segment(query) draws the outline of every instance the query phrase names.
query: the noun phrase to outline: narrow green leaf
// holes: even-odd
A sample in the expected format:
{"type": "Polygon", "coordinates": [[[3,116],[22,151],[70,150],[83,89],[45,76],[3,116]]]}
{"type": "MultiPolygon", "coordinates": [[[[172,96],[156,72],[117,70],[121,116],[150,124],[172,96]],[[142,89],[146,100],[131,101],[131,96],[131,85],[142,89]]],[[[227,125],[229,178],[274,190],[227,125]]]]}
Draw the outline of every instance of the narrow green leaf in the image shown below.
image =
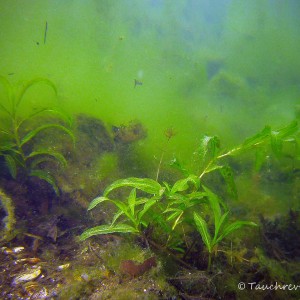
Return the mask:
{"type": "Polygon", "coordinates": [[[164,185],[168,193],[171,191],[171,187],[170,186],[167,182],[163,181],[163,185],[164,185]]]}
{"type": "Polygon", "coordinates": [[[297,132],[298,128],[298,124],[297,121],[292,121],[291,123],[286,126],[282,127],[275,131],[278,132],[279,138],[282,139],[288,137],[297,132]]]}
{"type": "MultiPolygon", "coordinates": [[[[0,75],[0,82],[4,87],[7,93],[7,99],[6,103],[9,102],[11,102],[13,97],[13,89],[11,83],[5,77],[0,75]]],[[[5,107],[4,105],[0,104],[0,109],[7,113],[10,116],[12,116],[11,110],[5,107]]]]}
{"type": "Polygon", "coordinates": [[[0,103],[0,109],[6,113],[10,116],[12,116],[11,112],[3,105],[0,103]]]}
{"type": "Polygon", "coordinates": [[[266,160],[266,155],[267,157],[266,150],[263,148],[258,147],[255,154],[255,163],[254,168],[256,172],[259,172],[261,169],[263,165],[266,160]]]}
{"type": "Polygon", "coordinates": [[[207,197],[207,193],[205,192],[193,192],[188,194],[185,196],[191,200],[203,200],[205,196],[206,197],[207,197]]]}
{"type": "Polygon", "coordinates": [[[59,190],[54,177],[50,174],[42,170],[32,170],[29,175],[32,176],[34,176],[46,181],[47,182],[52,186],[56,194],[59,195],[59,190]]]}
{"type": "Polygon", "coordinates": [[[28,90],[31,87],[39,83],[43,83],[51,87],[55,93],[55,95],[57,95],[57,91],[56,87],[53,82],[46,78],[35,78],[35,79],[28,81],[22,88],[19,94],[16,102],[15,105],[16,109],[19,106],[22,100],[24,95],[28,90]]]}
{"type": "Polygon", "coordinates": [[[184,168],[180,161],[179,162],[178,158],[174,157],[170,162],[169,165],[174,168],[180,171],[181,171],[184,176],[187,176],[191,173],[185,168],[184,168]]]}
{"type": "Polygon", "coordinates": [[[63,167],[66,167],[67,163],[66,159],[64,157],[61,153],[45,149],[46,150],[42,150],[31,152],[26,158],[26,160],[33,158],[35,158],[37,156],[43,156],[47,155],[52,157],[56,159],[63,167]]]}
{"type": "Polygon", "coordinates": [[[49,156],[39,156],[41,157],[37,157],[33,159],[30,163],[30,169],[34,169],[38,167],[37,166],[44,162],[53,162],[53,158],[49,156]]]}
{"type": "Polygon", "coordinates": [[[4,155],[5,163],[8,169],[11,176],[15,179],[17,175],[17,168],[15,159],[10,155],[6,154],[4,155]]]}
{"type": "Polygon", "coordinates": [[[246,150],[252,147],[262,143],[266,141],[269,137],[271,132],[271,130],[270,126],[266,126],[262,131],[249,138],[248,138],[243,142],[241,146],[241,150],[246,150]]]}
{"type": "Polygon", "coordinates": [[[206,174],[222,168],[224,167],[221,165],[214,164],[217,162],[214,162],[211,166],[205,169],[204,172],[206,174]]]}
{"type": "Polygon", "coordinates": [[[219,152],[220,148],[220,141],[218,137],[216,136],[209,136],[205,135],[201,140],[200,145],[196,152],[199,156],[202,161],[206,160],[206,158],[215,159],[217,156],[219,152]]]}
{"type": "Polygon", "coordinates": [[[223,167],[219,169],[220,174],[221,174],[224,179],[226,183],[227,190],[229,194],[232,198],[236,200],[238,197],[237,190],[234,179],[233,172],[230,166],[226,165],[223,166],[223,167]]]}
{"type": "Polygon", "coordinates": [[[218,223],[219,224],[215,224],[215,231],[213,240],[213,244],[216,244],[216,242],[218,238],[219,233],[223,225],[224,227],[225,225],[228,220],[229,211],[228,211],[224,213],[221,217],[218,223]]]}
{"type": "Polygon", "coordinates": [[[14,135],[7,130],[1,129],[0,128],[0,133],[2,133],[9,136],[9,137],[13,139],[14,137],[14,135]]]}
{"type": "Polygon", "coordinates": [[[125,213],[121,210],[120,210],[114,215],[111,225],[115,225],[114,224],[119,218],[119,217],[123,215],[125,213]]]}
{"type": "Polygon", "coordinates": [[[224,228],[223,229],[221,233],[217,239],[216,242],[217,243],[225,238],[225,237],[233,232],[238,229],[245,226],[259,226],[255,223],[250,221],[236,221],[228,225],[224,228]]]}
{"type": "Polygon", "coordinates": [[[197,229],[201,236],[203,241],[207,248],[209,253],[211,253],[212,249],[211,238],[206,221],[198,214],[195,211],[194,213],[194,219],[196,226],[197,229]]]}
{"type": "Polygon", "coordinates": [[[79,238],[82,241],[92,236],[97,235],[103,234],[120,233],[139,233],[139,231],[133,227],[129,225],[125,224],[116,224],[112,226],[110,225],[102,225],[98,226],[88,229],[81,234],[79,238]]]}
{"type": "Polygon", "coordinates": [[[89,205],[87,210],[90,210],[97,206],[99,204],[105,201],[110,201],[110,199],[109,198],[100,196],[101,197],[95,197],[97,198],[93,199],[89,205]]]}
{"type": "Polygon", "coordinates": [[[175,210],[174,208],[174,212],[170,215],[168,217],[166,220],[169,221],[171,221],[179,216],[183,211],[184,210],[177,209],[175,210]]]}
{"type": "Polygon", "coordinates": [[[135,202],[135,205],[136,207],[145,203],[150,199],[147,198],[137,198],[135,202]]]}
{"type": "Polygon", "coordinates": [[[175,193],[179,191],[179,192],[187,190],[189,187],[188,183],[192,183],[195,187],[197,189],[198,189],[200,185],[200,181],[197,175],[191,175],[186,178],[176,181],[171,190],[171,193],[175,193]]]}
{"type": "Polygon", "coordinates": [[[129,219],[136,225],[137,223],[137,221],[134,216],[131,212],[126,204],[120,201],[116,200],[111,200],[111,202],[115,204],[128,218],[129,219]]]}
{"type": "Polygon", "coordinates": [[[283,142],[281,137],[280,136],[278,131],[271,131],[271,146],[272,150],[277,157],[280,157],[282,154],[283,142]]]}
{"type": "Polygon", "coordinates": [[[144,215],[157,201],[157,199],[149,199],[145,204],[143,208],[138,214],[138,220],[141,220],[144,215]]]}
{"type": "Polygon", "coordinates": [[[21,140],[21,146],[22,146],[29,141],[34,137],[41,131],[50,128],[56,128],[61,130],[67,133],[72,139],[73,143],[75,143],[75,137],[71,130],[70,130],[64,126],[56,124],[48,124],[40,126],[26,134],[21,140]]]}
{"type": "Polygon", "coordinates": [[[133,216],[135,212],[136,196],[136,189],[134,188],[131,192],[128,198],[128,204],[131,211],[131,213],[133,216]]]}
{"type": "Polygon", "coordinates": [[[203,186],[204,189],[208,196],[208,199],[211,207],[213,211],[214,217],[214,222],[216,227],[217,227],[220,221],[221,215],[220,201],[221,201],[216,194],[215,194],[209,189],[207,187],[203,186]]]}
{"type": "Polygon", "coordinates": [[[131,178],[121,179],[114,182],[106,188],[104,192],[104,196],[106,196],[113,190],[117,188],[124,187],[132,187],[143,191],[150,194],[155,194],[157,195],[161,193],[162,188],[160,184],[154,180],[147,178],[143,178],[129,177],[131,178]]]}
{"type": "Polygon", "coordinates": [[[65,122],[70,126],[71,126],[73,122],[71,117],[70,117],[65,113],[59,110],[48,108],[42,108],[36,111],[35,111],[25,118],[20,121],[18,125],[18,128],[24,122],[29,120],[40,114],[47,113],[45,114],[49,113],[55,115],[65,122]]]}
{"type": "Polygon", "coordinates": [[[1,141],[0,147],[0,151],[12,151],[16,150],[14,149],[16,146],[17,145],[13,142],[9,141],[1,141]]]}

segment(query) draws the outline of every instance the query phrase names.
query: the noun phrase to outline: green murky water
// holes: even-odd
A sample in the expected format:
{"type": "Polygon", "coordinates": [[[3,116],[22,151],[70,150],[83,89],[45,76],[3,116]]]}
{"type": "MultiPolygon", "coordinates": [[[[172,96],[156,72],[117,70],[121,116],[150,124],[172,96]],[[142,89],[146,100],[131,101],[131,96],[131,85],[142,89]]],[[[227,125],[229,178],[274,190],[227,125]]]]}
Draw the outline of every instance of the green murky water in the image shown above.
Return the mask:
{"type": "MultiPolygon", "coordinates": [[[[165,128],[173,126],[179,134],[173,144],[175,150],[187,154],[195,145],[198,137],[203,133],[218,134],[227,143],[235,142],[254,133],[266,124],[281,125],[294,117],[294,107],[299,98],[300,40],[298,32],[299,24],[299,4],[295,1],[169,1],[28,1],[7,1],[1,0],[1,74],[16,82],[37,77],[46,77],[54,81],[57,86],[59,103],[71,113],[84,112],[94,115],[112,124],[118,124],[137,118],[143,122],[149,131],[149,137],[145,146],[152,154],[161,142],[165,128]],[[134,88],[134,79],[140,80],[144,85],[134,88]],[[48,25],[45,44],[44,37],[46,21],[48,25]]],[[[45,96],[40,94],[37,99],[32,99],[33,105],[45,96]]]]}
{"type": "MultiPolygon", "coordinates": [[[[155,179],[160,156],[165,151],[161,167],[167,170],[161,177],[173,181],[167,162],[176,156],[184,164],[193,164],[193,154],[205,134],[220,137],[222,148],[229,148],[238,145],[246,138],[252,136],[268,125],[274,128],[286,125],[299,117],[300,81],[300,3],[296,0],[164,0],[85,0],[26,0],[0,0],[0,75],[8,79],[15,88],[34,78],[46,78],[53,82],[57,90],[57,96],[52,88],[44,85],[35,85],[27,91],[20,107],[21,116],[43,107],[57,107],[72,116],[82,113],[102,120],[111,134],[113,126],[128,124],[133,120],[142,124],[147,132],[147,137],[137,141],[134,146],[134,155],[124,165],[122,176],[138,175],[133,164],[140,165],[141,175],[155,179]],[[166,131],[171,129],[176,135],[166,144],[166,131]]],[[[289,147],[286,155],[276,160],[265,153],[266,158],[259,179],[253,175],[253,156],[242,156],[233,162],[239,199],[233,206],[238,215],[256,216],[261,213],[265,216],[273,216],[294,209],[299,210],[300,185],[299,172],[299,153],[291,158],[289,147]]],[[[70,171],[65,176],[87,178],[78,180],[80,188],[87,189],[85,196],[94,197],[97,178],[106,184],[117,178],[118,159],[113,153],[100,157],[90,175],[88,170],[70,171]],[[97,167],[100,173],[94,172],[97,167]]],[[[0,104],[7,106],[7,92],[3,83],[0,87],[0,104]]],[[[7,119],[6,112],[0,111],[1,123],[5,123],[7,119]]],[[[72,189],[65,183],[60,186],[63,192],[72,189]]]]}

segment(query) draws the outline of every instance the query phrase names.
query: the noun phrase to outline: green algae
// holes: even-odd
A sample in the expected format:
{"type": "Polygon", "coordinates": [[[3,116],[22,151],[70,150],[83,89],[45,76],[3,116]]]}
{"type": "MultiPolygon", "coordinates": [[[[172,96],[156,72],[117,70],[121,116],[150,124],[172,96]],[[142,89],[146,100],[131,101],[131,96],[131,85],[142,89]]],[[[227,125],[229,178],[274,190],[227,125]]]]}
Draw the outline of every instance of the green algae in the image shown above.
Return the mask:
{"type": "Polygon", "coordinates": [[[0,189],[0,203],[6,214],[2,221],[4,224],[4,228],[5,229],[1,230],[0,239],[1,242],[5,242],[9,241],[15,237],[15,233],[14,232],[16,223],[15,210],[14,204],[12,199],[8,196],[0,189]]]}

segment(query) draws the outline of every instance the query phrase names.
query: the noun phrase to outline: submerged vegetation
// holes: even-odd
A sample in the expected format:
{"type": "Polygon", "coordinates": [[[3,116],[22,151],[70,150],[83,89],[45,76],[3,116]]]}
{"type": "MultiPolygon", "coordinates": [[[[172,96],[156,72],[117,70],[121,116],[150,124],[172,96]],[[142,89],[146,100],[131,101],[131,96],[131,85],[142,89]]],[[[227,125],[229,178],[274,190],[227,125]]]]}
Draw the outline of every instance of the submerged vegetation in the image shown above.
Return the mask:
{"type": "Polygon", "coordinates": [[[0,82],[5,88],[7,95],[6,105],[0,104],[0,110],[5,113],[8,118],[7,123],[2,123],[0,128],[1,132],[0,156],[4,157],[6,165],[12,177],[16,179],[19,168],[23,171],[23,175],[39,177],[51,184],[57,195],[59,192],[54,177],[46,171],[39,168],[40,164],[46,161],[55,160],[65,167],[67,162],[62,154],[49,149],[43,149],[32,150],[32,146],[27,145],[34,142],[34,138],[39,134],[50,128],[55,128],[66,133],[75,141],[72,131],[65,126],[58,123],[54,123],[44,124],[37,126],[32,129],[28,129],[28,123],[34,118],[42,114],[45,116],[49,115],[54,115],[63,121],[68,120],[67,116],[60,111],[53,108],[40,108],[34,111],[32,110],[27,116],[21,115],[20,106],[24,100],[24,96],[28,90],[33,86],[40,83],[49,85],[56,95],[57,91],[55,85],[49,80],[45,78],[37,78],[28,82],[17,92],[15,89],[5,77],[1,76],[0,82]]]}
{"type": "MultiPolygon", "coordinates": [[[[164,243],[165,247],[184,252],[192,250],[182,248],[186,233],[183,226],[191,225],[197,229],[209,254],[208,269],[211,269],[211,258],[220,242],[227,236],[243,226],[257,226],[254,222],[237,220],[231,223],[228,221],[230,210],[223,200],[208,188],[205,184],[205,177],[210,173],[217,171],[222,175],[229,194],[233,199],[237,197],[236,188],[232,169],[223,159],[228,156],[235,156],[246,151],[254,150],[257,154],[270,146],[276,156],[282,155],[283,144],[290,143],[297,145],[295,134],[298,130],[297,122],[293,122],[287,126],[274,130],[267,126],[260,132],[252,137],[247,139],[240,145],[229,150],[221,150],[219,138],[215,137],[204,136],[196,153],[199,163],[197,175],[189,173],[187,177],[177,181],[171,186],[165,181],[162,185],[158,182],[149,178],[128,178],[115,181],[105,189],[102,196],[95,198],[90,204],[87,210],[91,210],[98,205],[106,201],[113,203],[118,209],[113,218],[111,224],[97,226],[87,230],[79,238],[84,240],[94,235],[116,233],[131,233],[140,235],[147,240],[153,237],[144,235],[144,231],[155,223],[162,231],[167,233],[167,237],[164,243]],[[121,187],[133,188],[125,201],[112,199],[109,194],[121,187]],[[209,214],[209,223],[200,214],[209,214]],[[212,223],[214,228],[214,233],[212,236],[209,229],[212,223]],[[176,230],[179,224],[183,225],[180,230],[176,230]],[[189,219],[192,213],[194,222],[189,219]],[[208,204],[208,210],[202,207],[208,204]],[[166,216],[160,219],[156,216],[166,216]]],[[[256,166],[261,166],[263,163],[261,155],[256,155],[256,166]]],[[[117,197],[123,196],[121,192],[117,197]]],[[[180,168],[186,173],[186,169],[180,168]]]]}
{"type": "MultiPolygon", "coordinates": [[[[253,175],[261,173],[269,162],[270,156],[279,162],[286,157],[294,162],[298,161],[298,125],[295,120],[286,126],[274,129],[268,126],[235,147],[228,149],[222,147],[220,139],[216,136],[205,135],[200,139],[198,148],[189,156],[191,163],[182,163],[176,155],[169,162],[166,158],[170,141],[177,133],[172,127],[165,131],[165,141],[154,177],[129,177],[116,180],[105,186],[108,176],[116,177],[127,165],[118,161],[124,159],[123,152],[130,157],[135,149],[131,146],[147,137],[146,131],[139,121],[131,121],[128,126],[112,127],[110,132],[100,120],[80,115],[76,117],[75,129],[71,131],[69,118],[58,109],[46,108],[31,112],[26,116],[17,111],[24,95],[31,86],[41,83],[48,85],[56,93],[55,85],[47,79],[39,78],[28,82],[16,97],[8,80],[2,78],[1,82],[7,89],[12,109],[1,104],[0,108],[7,117],[1,128],[1,155],[8,172],[3,174],[20,185],[19,178],[36,176],[51,184],[59,198],[66,202],[72,200],[86,208],[85,197],[96,190],[89,182],[96,184],[98,178],[103,192],[87,206],[92,215],[85,222],[101,223],[84,231],[79,238],[84,243],[78,243],[72,272],[65,271],[62,281],[69,282],[69,286],[61,289],[60,297],[70,297],[94,293],[97,288],[98,277],[108,285],[119,286],[118,290],[110,289],[100,293],[104,298],[123,293],[123,286],[115,282],[118,276],[135,283],[137,277],[144,278],[144,285],[148,286],[152,279],[155,283],[154,298],[159,294],[174,295],[174,286],[183,295],[215,296],[216,292],[226,294],[241,280],[234,269],[252,267],[257,274],[267,265],[270,270],[265,276],[275,279],[277,270],[283,270],[280,261],[274,263],[271,259],[286,260],[285,252],[278,254],[278,247],[269,233],[272,228],[284,232],[279,236],[284,242],[285,229],[273,227],[263,217],[259,218],[248,213],[241,217],[234,212],[239,196],[239,187],[236,183],[237,170],[243,168],[236,163],[235,157],[247,157],[247,165],[253,175]],[[58,150],[39,148],[45,143],[37,141],[38,134],[52,128],[66,134],[64,139],[77,140],[77,147],[65,158],[63,154],[67,151],[61,146],[58,150]],[[67,167],[68,180],[56,172],[57,179],[49,173],[54,162],[67,167]],[[258,239],[260,232],[264,235],[259,247],[266,250],[257,250],[253,241],[258,239]],[[220,288],[219,276],[228,283],[228,289],[220,288]],[[94,172],[93,168],[99,168],[94,177],[86,178],[86,174],[94,172]],[[207,287],[200,290],[196,287],[198,279],[207,287]],[[227,278],[222,272],[223,268],[230,272],[233,278],[227,278]],[[38,115],[43,115],[46,123],[40,125],[38,115]],[[252,239],[248,240],[241,229],[246,230],[252,239]],[[91,268],[90,263],[97,259],[97,267],[91,268]],[[112,165],[108,167],[105,163],[106,159],[112,165]],[[174,270],[181,270],[175,277],[174,270]],[[49,115],[55,115],[54,123],[49,115]],[[84,252],[82,260],[77,259],[84,252]],[[60,195],[58,186],[62,186],[60,195]],[[88,189],[84,194],[81,189],[88,189]]],[[[33,239],[32,249],[36,253],[50,242],[59,244],[61,237],[69,230],[62,227],[61,222],[74,222],[72,215],[79,215],[75,208],[65,209],[57,207],[56,211],[64,213],[44,221],[43,230],[23,233],[26,237],[33,239]]],[[[4,229],[1,233],[1,244],[20,238],[15,212],[19,207],[2,190],[0,196],[2,205],[4,229]]],[[[37,265],[38,272],[29,269],[15,278],[14,282],[24,277],[39,276],[43,271],[39,265],[40,259],[33,257],[30,262],[37,265]]],[[[12,255],[18,250],[2,247],[3,255],[12,255]]],[[[45,249],[43,254],[47,260],[54,254],[45,249]]],[[[72,235],[68,247],[74,247],[76,237],[72,235]]],[[[62,270],[69,268],[70,262],[57,266],[62,270]]],[[[244,272],[251,281],[252,270],[244,272]]],[[[30,289],[24,284],[23,288],[29,293],[30,289]]],[[[41,292],[40,287],[36,286],[36,293],[41,292]]],[[[289,228],[298,229],[288,223],[289,228]]],[[[291,218],[297,214],[291,211],[291,218]]],[[[25,263],[28,258],[21,258],[25,263]]]]}
{"type": "Polygon", "coordinates": [[[1,41],[0,114],[0,299],[174,299],[250,299],[299,299],[300,261],[300,153],[299,149],[300,93],[300,68],[299,1],[220,0],[178,1],[60,1],[59,5],[53,1],[17,1],[2,0],[0,14],[1,41]],[[294,290],[280,289],[287,285],[295,286],[294,290]],[[260,289],[272,285],[281,287],[260,289]]]}

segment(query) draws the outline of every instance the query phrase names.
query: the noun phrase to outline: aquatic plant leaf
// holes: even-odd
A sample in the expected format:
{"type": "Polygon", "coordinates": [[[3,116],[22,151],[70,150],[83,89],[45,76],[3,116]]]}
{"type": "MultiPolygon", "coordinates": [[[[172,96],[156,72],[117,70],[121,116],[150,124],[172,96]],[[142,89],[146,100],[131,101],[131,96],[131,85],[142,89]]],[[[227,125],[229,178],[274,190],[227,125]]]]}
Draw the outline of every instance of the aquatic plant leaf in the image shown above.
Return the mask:
{"type": "Polygon", "coordinates": [[[40,131],[50,128],[56,128],[61,130],[67,133],[72,139],[73,143],[75,143],[75,137],[71,130],[70,130],[64,126],[56,124],[48,124],[40,126],[26,134],[21,140],[21,141],[20,145],[22,146],[28,142],[37,135],[40,131]]]}
{"type": "Polygon", "coordinates": [[[279,132],[275,131],[271,131],[271,146],[272,150],[277,157],[280,157],[282,153],[282,149],[283,145],[282,140],[279,136],[279,132]]]}
{"type": "Polygon", "coordinates": [[[224,154],[220,155],[219,158],[227,156],[233,156],[238,155],[248,150],[261,144],[266,143],[269,139],[271,132],[271,127],[269,126],[265,126],[263,130],[260,132],[251,137],[246,139],[241,145],[232,149],[224,154]]]}
{"type": "Polygon", "coordinates": [[[187,201],[187,196],[184,194],[175,193],[173,194],[169,194],[168,197],[169,203],[170,205],[180,203],[186,201],[187,201]]]}
{"type": "Polygon", "coordinates": [[[72,126],[73,121],[71,117],[70,117],[65,113],[59,110],[47,108],[41,108],[41,109],[34,112],[27,117],[23,119],[20,121],[18,126],[20,126],[23,122],[28,121],[28,120],[33,118],[38,115],[44,113],[49,113],[53,114],[57,116],[62,120],[68,124],[70,126],[72,126]]]}
{"type": "Polygon", "coordinates": [[[292,135],[293,134],[297,132],[298,128],[298,122],[295,120],[288,124],[288,125],[281,128],[275,131],[278,132],[278,137],[282,139],[292,135]]]}
{"type": "Polygon", "coordinates": [[[202,161],[203,161],[208,157],[211,159],[215,159],[217,156],[219,152],[220,148],[220,141],[218,137],[216,136],[209,136],[205,135],[201,140],[200,145],[196,152],[199,156],[202,161]]]}
{"type": "Polygon", "coordinates": [[[56,87],[53,82],[46,78],[35,78],[35,79],[28,81],[22,88],[17,98],[17,100],[15,104],[15,108],[17,109],[21,102],[25,93],[27,92],[30,87],[39,83],[43,83],[51,87],[55,93],[55,95],[57,95],[57,91],[56,87]]]}
{"type": "Polygon", "coordinates": [[[165,217],[160,213],[152,212],[152,221],[160,226],[163,232],[167,234],[169,234],[173,231],[172,230],[170,226],[168,222],[167,224],[165,217]]]}
{"type": "Polygon", "coordinates": [[[214,221],[215,227],[217,227],[220,221],[221,217],[221,210],[220,203],[221,201],[216,194],[214,194],[211,190],[204,186],[203,187],[204,189],[207,194],[210,206],[211,206],[213,213],[214,217],[214,221]]]}
{"type": "Polygon", "coordinates": [[[203,198],[207,197],[207,193],[205,192],[193,192],[188,194],[185,196],[191,200],[202,200],[200,201],[199,202],[199,203],[202,202],[207,201],[203,198]]]}
{"type": "Polygon", "coordinates": [[[113,190],[117,188],[124,187],[132,187],[143,191],[150,194],[160,195],[162,194],[164,190],[158,182],[149,178],[143,178],[129,177],[131,178],[121,179],[114,182],[106,188],[103,194],[106,196],[113,190]]]}
{"type": "Polygon", "coordinates": [[[0,151],[12,151],[17,150],[13,148],[17,146],[16,145],[14,142],[8,141],[2,141],[0,145],[0,151]]]}
{"type": "Polygon", "coordinates": [[[177,208],[172,207],[170,207],[166,209],[163,211],[163,214],[171,212],[176,212],[174,211],[178,212],[177,211],[181,212],[183,210],[179,207],[175,207],[177,208]]]}
{"type": "Polygon", "coordinates": [[[225,238],[225,237],[233,232],[238,229],[245,226],[253,226],[257,227],[258,226],[256,223],[249,221],[236,221],[224,227],[221,233],[218,238],[217,238],[215,243],[217,244],[217,243],[225,238]]]}
{"type": "MultiPolygon", "coordinates": [[[[0,75],[0,83],[4,86],[7,93],[8,103],[10,100],[11,102],[11,100],[13,96],[13,89],[11,83],[5,77],[0,75]]],[[[10,110],[0,103],[0,109],[5,112],[10,116],[12,116],[11,110],[10,110]]]]}
{"type": "Polygon", "coordinates": [[[254,168],[256,172],[259,172],[263,165],[266,160],[266,150],[263,148],[259,148],[261,147],[257,148],[255,155],[255,161],[254,168]]]}
{"type": "Polygon", "coordinates": [[[49,150],[42,150],[38,151],[34,151],[29,154],[26,158],[26,160],[28,159],[35,158],[37,156],[42,156],[47,155],[52,157],[56,159],[59,163],[65,167],[66,167],[67,163],[66,159],[65,158],[61,153],[49,150]]]}
{"type": "Polygon", "coordinates": [[[5,163],[8,169],[11,176],[15,179],[17,175],[17,168],[15,159],[10,155],[6,154],[5,156],[4,154],[5,163]]]}
{"type": "Polygon", "coordinates": [[[187,176],[191,173],[184,167],[183,166],[178,159],[179,158],[174,157],[170,162],[169,164],[172,168],[173,167],[178,170],[181,171],[184,176],[187,176]]]}
{"type": "Polygon", "coordinates": [[[169,193],[171,191],[171,187],[167,182],[163,181],[163,185],[165,186],[167,192],[169,193]]]}
{"type": "Polygon", "coordinates": [[[262,143],[266,141],[269,137],[271,132],[271,130],[270,126],[266,126],[262,131],[249,138],[248,138],[242,143],[241,147],[240,147],[242,151],[246,150],[252,147],[262,143]]]}
{"type": "Polygon", "coordinates": [[[174,246],[169,246],[170,249],[171,247],[171,249],[181,253],[185,253],[186,251],[186,250],[180,247],[174,246]]]}
{"type": "Polygon", "coordinates": [[[271,146],[272,150],[277,157],[280,157],[282,154],[283,142],[286,141],[290,141],[294,140],[292,139],[285,140],[285,138],[289,137],[293,134],[298,130],[298,125],[297,121],[293,121],[288,125],[284,127],[277,130],[271,130],[271,146]]]}
{"type": "Polygon", "coordinates": [[[0,103],[0,109],[5,112],[10,116],[11,116],[11,112],[4,106],[0,103]]]}
{"type": "Polygon", "coordinates": [[[59,196],[59,190],[54,177],[50,174],[42,170],[31,170],[30,174],[28,175],[33,176],[34,176],[46,181],[47,182],[52,186],[57,196],[58,194],[59,196]]]}
{"type": "Polygon", "coordinates": [[[135,211],[136,195],[136,189],[133,189],[130,194],[128,198],[128,204],[131,211],[131,213],[133,216],[135,211]]]}
{"type": "Polygon", "coordinates": [[[215,231],[213,240],[213,244],[216,244],[216,240],[217,241],[220,230],[225,223],[226,225],[226,223],[228,220],[229,211],[228,211],[224,213],[221,217],[218,223],[219,224],[215,224],[215,231]]]}
{"type": "Polygon", "coordinates": [[[201,236],[203,241],[207,248],[209,253],[211,253],[212,249],[211,240],[211,238],[206,221],[198,214],[195,211],[193,215],[194,216],[194,220],[196,225],[196,227],[201,236]]]}
{"type": "Polygon", "coordinates": [[[12,135],[9,131],[2,129],[1,128],[0,132],[11,137],[13,137],[13,133],[12,135]]]}
{"type": "Polygon", "coordinates": [[[227,189],[228,192],[231,197],[236,200],[238,197],[237,190],[234,179],[233,172],[231,167],[227,165],[225,165],[221,168],[219,168],[219,171],[226,183],[227,189]]]}
{"type": "MultiPolygon", "coordinates": [[[[174,211],[167,219],[167,221],[171,221],[176,218],[181,214],[182,214],[183,210],[181,209],[173,209],[174,211]]],[[[167,211],[169,212],[172,210],[167,211]]],[[[166,212],[165,210],[164,214],[166,212]]]]}
{"type": "Polygon", "coordinates": [[[118,210],[122,210],[125,215],[136,225],[137,225],[137,221],[134,216],[130,211],[129,213],[128,206],[126,204],[120,201],[116,200],[109,200],[113,203],[120,209],[118,210]]]}
{"type": "Polygon", "coordinates": [[[137,198],[135,204],[137,206],[138,206],[145,203],[150,199],[148,198],[137,198]]]}
{"type": "Polygon", "coordinates": [[[37,157],[33,159],[30,163],[30,167],[28,168],[33,169],[34,169],[40,164],[44,162],[53,162],[53,157],[49,156],[39,156],[41,157],[37,157]]]}
{"type": "Polygon", "coordinates": [[[138,214],[138,220],[141,220],[144,215],[157,201],[157,199],[153,198],[154,199],[149,199],[145,204],[143,208],[138,214]]]}
{"type": "Polygon", "coordinates": [[[213,164],[212,165],[205,169],[204,172],[206,174],[212,172],[216,170],[224,168],[223,167],[223,165],[219,165],[213,164]]]}
{"type": "Polygon", "coordinates": [[[123,215],[125,213],[121,210],[120,210],[114,215],[111,225],[115,225],[114,224],[119,218],[119,217],[123,215]]]}
{"type": "Polygon", "coordinates": [[[110,201],[110,199],[106,197],[100,196],[102,197],[96,197],[96,198],[92,200],[87,209],[88,211],[92,209],[98,205],[99,204],[105,201],[110,201]]]}
{"type": "Polygon", "coordinates": [[[179,192],[187,190],[189,187],[188,183],[190,182],[194,185],[196,189],[198,189],[200,185],[200,179],[195,175],[191,175],[186,178],[182,179],[181,179],[175,182],[175,183],[171,189],[171,193],[175,193],[179,191],[179,192]]]}
{"type": "Polygon", "coordinates": [[[121,223],[122,224],[108,225],[102,225],[98,226],[88,229],[81,234],[79,238],[80,240],[81,241],[82,241],[92,236],[97,235],[103,234],[120,233],[139,233],[139,231],[133,227],[129,225],[121,223]]]}

